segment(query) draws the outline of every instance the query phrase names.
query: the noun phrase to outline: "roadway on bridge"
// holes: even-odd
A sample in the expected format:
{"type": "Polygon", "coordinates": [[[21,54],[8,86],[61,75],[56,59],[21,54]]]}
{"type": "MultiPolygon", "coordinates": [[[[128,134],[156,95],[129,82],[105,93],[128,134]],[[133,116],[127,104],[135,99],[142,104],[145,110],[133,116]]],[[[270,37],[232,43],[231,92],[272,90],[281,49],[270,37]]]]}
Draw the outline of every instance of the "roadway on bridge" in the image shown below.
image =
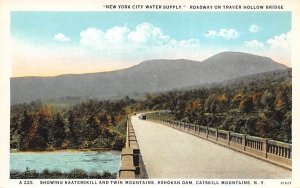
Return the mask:
{"type": "Polygon", "coordinates": [[[255,158],[243,154],[194,136],[174,129],[161,124],[138,119],[138,115],[132,117],[132,122],[146,169],[149,178],[234,178],[257,178],[261,179],[274,178],[291,178],[291,171],[282,168],[255,158]]]}

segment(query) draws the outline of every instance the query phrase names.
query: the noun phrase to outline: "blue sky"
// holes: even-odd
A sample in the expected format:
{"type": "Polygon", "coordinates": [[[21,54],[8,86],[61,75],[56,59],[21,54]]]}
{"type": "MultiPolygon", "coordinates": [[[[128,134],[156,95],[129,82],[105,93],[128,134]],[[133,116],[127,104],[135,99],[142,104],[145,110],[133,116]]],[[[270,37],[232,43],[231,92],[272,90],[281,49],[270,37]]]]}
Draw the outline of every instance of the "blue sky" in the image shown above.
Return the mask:
{"type": "Polygon", "coordinates": [[[159,58],[173,59],[180,58],[202,60],[221,51],[241,51],[268,56],[279,62],[290,66],[289,54],[290,50],[291,12],[285,12],[43,12],[19,12],[11,12],[11,33],[13,44],[13,76],[38,75],[54,75],[68,73],[75,73],[107,71],[131,66],[145,60],[159,58]],[[20,73],[18,66],[32,65],[36,66],[27,72],[20,73]],[[38,61],[26,62],[35,57],[38,61]]]}

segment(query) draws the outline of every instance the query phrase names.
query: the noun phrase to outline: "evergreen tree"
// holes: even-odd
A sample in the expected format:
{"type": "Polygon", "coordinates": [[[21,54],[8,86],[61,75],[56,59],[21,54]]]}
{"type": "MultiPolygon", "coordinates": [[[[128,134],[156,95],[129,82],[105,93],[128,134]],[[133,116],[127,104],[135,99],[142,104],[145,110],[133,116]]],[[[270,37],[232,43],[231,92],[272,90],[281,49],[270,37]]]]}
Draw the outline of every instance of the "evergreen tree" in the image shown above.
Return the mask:
{"type": "Polygon", "coordinates": [[[53,144],[55,148],[60,148],[62,145],[66,136],[65,129],[65,125],[61,116],[59,113],[57,113],[54,119],[54,123],[52,127],[52,138],[53,144]]]}
{"type": "Polygon", "coordinates": [[[77,130],[77,125],[75,123],[75,119],[74,115],[72,111],[69,112],[68,121],[68,125],[67,123],[69,130],[66,135],[66,138],[70,141],[70,145],[74,148],[77,148],[79,145],[79,137],[80,133],[77,130]]]}
{"type": "Polygon", "coordinates": [[[96,119],[93,114],[92,116],[90,116],[87,122],[87,129],[86,134],[88,138],[89,141],[92,141],[98,137],[99,137],[100,133],[100,131],[98,123],[97,124],[96,119]]]}
{"type": "Polygon", "coordinates": [[[28,149],[29,143],[29,139],[28,134],[32,126],[32,119],[30,115],[28,114],[26,110],[25,110],[23,114],[23,116],[20,126],[19,134],[20,136],[20,143],[19,148],[22,150],[24,150],[28,149]]]}

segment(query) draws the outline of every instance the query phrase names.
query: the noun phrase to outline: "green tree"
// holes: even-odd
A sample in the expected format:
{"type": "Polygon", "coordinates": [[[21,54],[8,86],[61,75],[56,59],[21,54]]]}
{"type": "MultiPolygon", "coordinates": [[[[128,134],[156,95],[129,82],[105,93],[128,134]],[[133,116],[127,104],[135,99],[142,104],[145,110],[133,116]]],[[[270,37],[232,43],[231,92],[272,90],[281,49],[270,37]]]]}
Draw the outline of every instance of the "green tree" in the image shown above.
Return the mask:
{"type": "Polygon", "coordinates": [[[32,126],[32,119],[30,115],[28,114],[26,110],[25,110],[23,114],[23,117],[21,121],[19,134],[20,136],[20,143],[19,148],[22,150],[24,150],[28,149],[29,143],[29,139],[28,134],[32,126]]]}
{"type": "Polygon", "coordinates": [[[66,140],[67,138],[70,143],[70,146],[73,148],[77,148],[79,145],[79,140],[80,142],[79,138],[81,133],[80,132],[79,130],[78,132],[78,127],[75,122],[75,119],[74,114],[71,110],[69,113],[68,120],[68,125],[67,123],[68,129],[69,130],[66,134],[66,140]]]}
{"type": "Polygon", "coordinates": [[[97,138],[100,134],[100,130],[99,125],[96,120],[96,119],[93,114],[92,116],[90,116],[87,122],[86,133],[86,135],[89,141],[92,141],[97,138]]]}
{"type": "Polygon", "coordinates": [[[261,99],[261,102],[264,106],[264,110],[268,113],[274,111],[275,105],[275,95],[271,92],[268,90],[266,90],[263,95],[261,99]]]}
{"type": "Polygon", "coordinates": [[[52,135],[53,146],[56,148],[60,148],[62,145],[66,136],[65,129],[65,125],[61,116],[58,112],[54,118],[54,122],[52,128],[52,135]]]}
{"type": "Polygon", "coordinates": [[[245,95],[241,98],[239,107],[241,112],[248,113],[250,113],[254,108],[253,102],[251,97],[245,95]]]}

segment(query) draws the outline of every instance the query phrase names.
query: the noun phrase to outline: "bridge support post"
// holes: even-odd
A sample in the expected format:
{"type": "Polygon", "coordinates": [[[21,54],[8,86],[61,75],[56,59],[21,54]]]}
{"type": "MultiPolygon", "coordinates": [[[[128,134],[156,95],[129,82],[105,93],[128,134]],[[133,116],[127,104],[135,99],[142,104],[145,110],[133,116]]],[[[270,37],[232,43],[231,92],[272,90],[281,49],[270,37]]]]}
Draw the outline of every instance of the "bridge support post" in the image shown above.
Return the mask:
{"type": "Polygon", "coordinates": [[[244,152],[246,148],[246,135],[244,133],[242,136],[242,144],[243,148],[242,146],[244,152]]]}
{"type": "Polygon", "coordinates": [[[216,143],[218,140],[218,135],[219,137],[218,133],[218,129],[216,127],[216,134],[215,132],[216,139],[216,143]]]}
{"type": "Polygon", "coordinates": [[[228,143],[228,146],[230,146],[230,141],[231,140],[230,136],[231,138],[230,131],[228,131],[227,139],[228,143]]]}
{"type": "Polygon", "coordinates": [[[265,158],[268,158],[268,154],[267,156],[268,150],[268,139],[267,138],[263,138],[262,149],[262,150],[264,153],[265,158]]]}
{"type": "Polygon", "coordinates": [[[206,139],[208,139],[208,133],[209,135],[208,128],[208,127],[206,127],[206,139]]]}

